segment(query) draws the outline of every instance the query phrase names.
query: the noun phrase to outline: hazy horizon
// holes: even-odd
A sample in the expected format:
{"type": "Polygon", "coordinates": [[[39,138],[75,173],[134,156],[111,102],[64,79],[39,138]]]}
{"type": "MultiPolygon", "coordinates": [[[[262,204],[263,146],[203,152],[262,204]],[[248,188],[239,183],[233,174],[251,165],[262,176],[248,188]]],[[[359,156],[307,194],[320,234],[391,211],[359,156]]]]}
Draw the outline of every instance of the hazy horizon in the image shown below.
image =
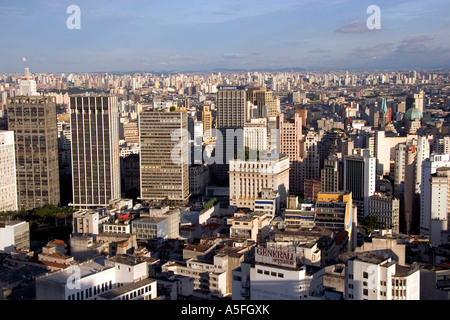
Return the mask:
{"type": "Polygon", "coordinates": [[[0,24],[4,48],[0,53],[0,73],[21,73],[26,65],[34,73],[123,73],[138,72],[169,73],[186,72],[196,73],[218,70],[283,70],[292,69],[315,70],[379,70],[450,69],[450,16],[450,2],[442,0],[416,1],[316,0],[245,1],[227,0],[146,1],[142,0],[127,1],[109,0],[86,1],[26,0],[22,1],[3,1],[0,5],[0,24]],[[371,16],[367,9],[374,5],[380,8],[381,29],[368,29],[367,22],[371,16]],[[73,14],[65,12],[71,4],[80,7],[80,29],[69,29],[67,24],[73,14]]]}

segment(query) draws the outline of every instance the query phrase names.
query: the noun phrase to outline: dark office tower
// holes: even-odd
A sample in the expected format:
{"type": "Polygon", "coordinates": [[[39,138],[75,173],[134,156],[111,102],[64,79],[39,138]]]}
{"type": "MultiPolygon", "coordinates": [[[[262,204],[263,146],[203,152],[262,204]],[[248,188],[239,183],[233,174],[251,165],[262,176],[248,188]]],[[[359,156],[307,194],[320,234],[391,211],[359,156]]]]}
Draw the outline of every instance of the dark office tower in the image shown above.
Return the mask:
{"type": "Polygon", "coordinates": [[[222,86],[218,88],[216,106],[217,113],[216,120],[216,126],[222,139],[217,139],[216,143],[217,179],[223,182],[227,182],[229,178],[228,170],[229,168],[229,160],[232,160],[239,149],[243,148],[244,142],[243,129],[246,119],[246,88],[242,86],[222,86]]]}
{"type": "Polygon", "coordinates": [[[148,110],[140,113],[139,121],[140,143],[140,167],[141,199],[147,202],[161,202],[168,200],[174,203],[183,204],[187,203],[189,196],[189,151],[188,128],[188,119],[186,111],[176,111],[170,112],[148,110]]]}
{"type": "Polygon", "coordinates": [[[113,96],[72,96],[70,100],[70,114],[72,141],[72,157],[73,201],[70,205],[79,208],[94,208],[108,205],[110,200],[121,198],[120,176],[119,133],[119,120],[117,98],[113,96]]]}
{"type": "Polygon", "coordinates": [[[54,98],[46,96],[17,96],[8,100],[7,110],[8,114],[8,129],[14,131],[15,143],[18,199],[18,208],[29,210],[49,204],[59,205],[60,201],[59,166],[58,163],[58,144],[56,110],[56,104],[54,98]]]}

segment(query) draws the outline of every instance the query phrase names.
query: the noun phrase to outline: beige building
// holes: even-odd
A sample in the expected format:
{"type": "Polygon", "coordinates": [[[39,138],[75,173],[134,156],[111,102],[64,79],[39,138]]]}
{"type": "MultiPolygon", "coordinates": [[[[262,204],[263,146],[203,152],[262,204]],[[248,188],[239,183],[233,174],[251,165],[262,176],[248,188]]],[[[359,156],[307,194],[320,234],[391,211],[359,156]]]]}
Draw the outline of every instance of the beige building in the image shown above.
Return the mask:
{"type": "Polygon", "coordinates": [[[278,193],[280,206],[286,205],[287,196],[289,191],[289,158],[283,155],[279,158],[266,156],[260,156],[260,160],[247,161],[241,160],[231,160],[229,173],[230,179],[230,205],[242,208],[247,208],[254,210],[255,201],[258,197],[259,193],[265,188],[269,188],[278,193]]]}
{"type": "Polygon", "coordinates": [[[290,167],[289,180],[290,184],[289,188],[290,194],[300,195],[303,185],[303,178],[301,170],[302,154],[303,156],[302,141],[303,137],[302,132],[302,114],[301,109],[297,109],[293,119],[286,119],[283,113],[279,114],[279,119],[280,153],[289,157],[290,161],[290,167]]]}
{"type": "Polygon", "coordinates": [[[19,209],[23,208],[29,210],[49,204],[59,205],[60,201],[60,197],[58,145],[56,109],[56,104],[54,98],[46,96],[18,96],[8,99],[7,109],[8,115],[8,126],[9,130],[14,131],[16,160],[16,164],[18,199],[18,205],[19,209]]]}
{"type": "Polygon", "coordinates": [[[228,219],[227,223],[230,227],[230,237],[234,239],[246,239],[255,241],[260,241],[268,235],[269,231],[269,226],[272,219],[271,214],[261,214],[251,213],[245,214],[241,209],[234,214],[234,216],[228,219]]]}
{"type": "Polygon", "coordinates": [[[148,201],[153,201],[160,202],[166,199],[178,203],[187,203],[189,196],[189,179],[188,128],[187,113],[183,111],[168,112],[147,110],[140,113],[139,127],[140,137],[140,167],[141,199],[148,201]]]}
{"type": "Polygon", "coordinates": [[[17,198],[16,168],[14,139],[14,131],[0,131],[0,175],[2,178],[0,182],[0,211],[15,211],[18,209],[17,198]]]}

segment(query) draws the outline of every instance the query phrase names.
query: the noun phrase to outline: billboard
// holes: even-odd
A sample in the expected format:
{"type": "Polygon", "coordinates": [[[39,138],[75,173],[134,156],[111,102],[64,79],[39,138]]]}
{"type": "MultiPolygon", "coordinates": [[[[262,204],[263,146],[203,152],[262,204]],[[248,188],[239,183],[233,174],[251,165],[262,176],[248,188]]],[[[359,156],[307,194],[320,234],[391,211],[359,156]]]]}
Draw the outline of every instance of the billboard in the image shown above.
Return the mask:
{"type": "Polygon", "coordinates": [[[283,267],[296,268],[296,254],[295,247],[291,246],[273,246],[266,248],[262,246],[256,247],[255,256],[255,261],[266,264],[279,266],[283,267]]]}

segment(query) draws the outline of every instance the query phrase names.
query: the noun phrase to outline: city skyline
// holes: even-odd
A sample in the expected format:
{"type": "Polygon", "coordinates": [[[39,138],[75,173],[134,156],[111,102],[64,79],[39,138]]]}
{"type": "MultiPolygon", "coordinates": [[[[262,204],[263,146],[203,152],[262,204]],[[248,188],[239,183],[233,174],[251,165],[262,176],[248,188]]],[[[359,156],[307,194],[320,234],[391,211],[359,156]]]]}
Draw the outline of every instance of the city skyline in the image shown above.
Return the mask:
{"type": "Polygon", "coordinates": [[[8,49],[0,54],[1,73],[19,73],[27,65],[37,73],[48,72],[127,72],[138,71],[161,72],[194,72],[218,70],[343,69],[398,69],[419,68],[432,69],[449,67],[450,50],[446,45],[450,39],[448,28],[450,20],[445,14],[450,7],[449,3],[438,0],[425,3],[418,1],[331,1],[257,1],[249,0],[242,2],[232,0],[208,2],[203,1],[130,1],[126,2],[112,1],[28,1],[0,4],[0,25],[5,31],[2,38],[8,49]],[[367,9],[371,6],[378,6],[380,10],[381,29],[369,29],[367,23],[371,16],[367,9]],[[66,10],[73,5],[80,7],[80,29],[69,29],[67,25],[71,16],[66,10]]]}

